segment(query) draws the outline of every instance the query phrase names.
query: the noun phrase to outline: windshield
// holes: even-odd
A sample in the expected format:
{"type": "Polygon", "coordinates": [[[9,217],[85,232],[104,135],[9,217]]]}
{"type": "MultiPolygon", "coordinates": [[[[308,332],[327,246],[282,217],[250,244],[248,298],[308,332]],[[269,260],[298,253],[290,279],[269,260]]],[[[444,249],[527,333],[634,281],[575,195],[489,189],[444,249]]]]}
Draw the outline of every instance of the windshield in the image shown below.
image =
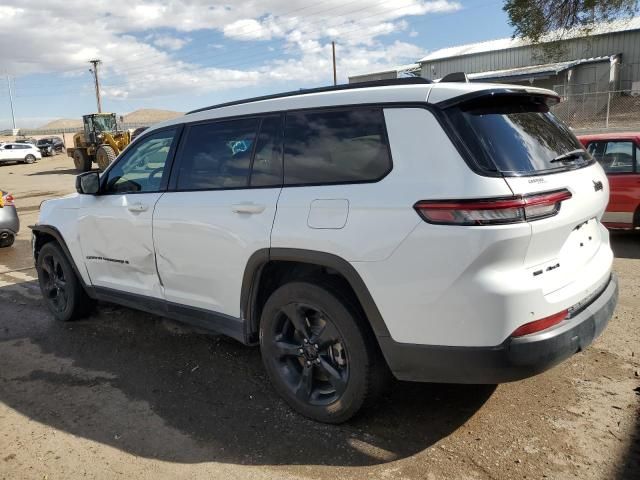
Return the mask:
{"type": "Polygon", "coordinates": [[[40,139],[39,141],[38,139],[37,145],[44,145],[50,143],[52,143],[52,139],[40,139]]]}
{"type": "Polygon", "coordinates": [[[581,167],[592,163],[593,159],[583,148],[571,131],[549,111],[549,107],[545,103],[536,101],[527,97],[512,97],[496,98],[479,99],[450,110],[450,117],[463,141],[475,156],[483,169],[508,175],[524,175],[567,170],[581,167]]]}
{"type": "Polygon", "coordinates": [[[93,116],[93,123],[95,131],[103,132],[116,131],[116,124],[114,116],[93,116]]]}

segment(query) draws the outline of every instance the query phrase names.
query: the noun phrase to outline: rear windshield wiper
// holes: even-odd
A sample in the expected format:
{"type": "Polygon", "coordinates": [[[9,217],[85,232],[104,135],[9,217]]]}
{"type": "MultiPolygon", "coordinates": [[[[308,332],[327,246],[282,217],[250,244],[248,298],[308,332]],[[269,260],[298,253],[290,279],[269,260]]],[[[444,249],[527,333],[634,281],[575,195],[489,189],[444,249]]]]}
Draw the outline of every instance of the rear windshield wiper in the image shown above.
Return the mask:
{"type": "Polygon", "coordinates": [[[582,149],[577,149],[568,152],[564,154],[558,156],[551,160],[550,163],[565,162],[573,161],[583,157],[586,152],[582,149]]]}

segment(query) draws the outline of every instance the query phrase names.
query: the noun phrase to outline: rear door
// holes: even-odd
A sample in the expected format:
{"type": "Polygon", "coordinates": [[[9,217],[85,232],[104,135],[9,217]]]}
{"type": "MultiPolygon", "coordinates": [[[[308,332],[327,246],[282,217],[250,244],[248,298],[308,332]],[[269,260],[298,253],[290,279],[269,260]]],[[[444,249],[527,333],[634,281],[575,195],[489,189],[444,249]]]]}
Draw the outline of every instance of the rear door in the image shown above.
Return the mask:
{"type": "Polygon", "coordinates": [[[610,201],[602,221],[611,226],[628,228],[633,226],[634,216],[640,202],[640,172],[638,168],[638,147],[632,139],[610,139],[590,142],[587,146],[588,151],[593,155],[603,168],[608,177],[610,186],[610,201]]]}
{"type": "Polygon", "coordinates": [[[223,314],[236,318],[240,317],[240,292],[245,267],[253,252],[270,247],[270,236],[282,183],[282,117],[277,115],[232,120],[215,120],[187,126],[178,152],[170,191],[163,196],[157,204],[154,219],[154,239],[158,262],[158,269],[170,310],[184,305],[223,314]]]}
{"type": "Polygon", "coordinates": [[[609,199],[608,181],[603,170],[585,150],[570,130],[551,113],[545,99],[527,95],[501,98],[483,98],[467,103],[453,111],[451,116],[459,132],[482,165],[505,178],[514,195],[525,196],[547,192],[569,192],[572,197],[557,204],[558,211],[555,215],[529,222],[532,234],[525,260],[525,267],[534,274],[541,272],[542,288],[545,294],[555,291],[578,279],[598,252],[602,243],[607,243],[606,230],[599,224],[609,199]]]}

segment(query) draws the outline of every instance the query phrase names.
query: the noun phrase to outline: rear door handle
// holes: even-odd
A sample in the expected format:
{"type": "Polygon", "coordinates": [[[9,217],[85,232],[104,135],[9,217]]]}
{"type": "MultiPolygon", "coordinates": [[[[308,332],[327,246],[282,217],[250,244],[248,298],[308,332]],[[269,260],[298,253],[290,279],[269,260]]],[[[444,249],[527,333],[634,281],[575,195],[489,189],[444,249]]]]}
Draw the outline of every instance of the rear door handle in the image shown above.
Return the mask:
{"type": "Polygon", "coordinates": [[[128,210],[132,212],[143,212],[147,210],[148,206],[144,204],[140,203],[135,203],[127,206],[128,210]]]}
{"type": "Polygon", "coordinates": [[[236,204],[232,205],[232,211],[236,213],[240,213],[257,214],[262,213],[266,209],[266,205],[252,203],[248,202],[250,203],[246,203],[236,204]]]}

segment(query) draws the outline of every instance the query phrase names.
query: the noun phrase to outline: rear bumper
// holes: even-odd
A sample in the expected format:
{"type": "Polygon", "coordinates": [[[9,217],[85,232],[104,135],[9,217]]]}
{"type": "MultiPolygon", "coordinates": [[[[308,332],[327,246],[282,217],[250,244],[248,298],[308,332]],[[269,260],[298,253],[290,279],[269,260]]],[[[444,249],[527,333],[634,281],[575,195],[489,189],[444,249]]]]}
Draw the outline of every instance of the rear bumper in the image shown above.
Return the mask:
{"type": "Polygon", "coordinates": [[[585,307],[573,317],[553,328],[537,333],[518,338],[509,338],[500,345],[493,347],[458,347],[409,344],[395,342],[389,337],[379,338],[380,346],[394,375],[401,380],[431,382],[479,384],[492,384],[513,381],[533,376],[550,368],[587,347],[604,330],[612,315],[618,300],[618,286],[617,277],[613,274],[604,289],[585,307]]]}
{"type": "Polygon", "coordinates": [[[14,206],[7,206],[0,208],[0,233],[7,232],[15,235],[19,232],[20,226],[19,218],[16,210],[14,206]]]}

